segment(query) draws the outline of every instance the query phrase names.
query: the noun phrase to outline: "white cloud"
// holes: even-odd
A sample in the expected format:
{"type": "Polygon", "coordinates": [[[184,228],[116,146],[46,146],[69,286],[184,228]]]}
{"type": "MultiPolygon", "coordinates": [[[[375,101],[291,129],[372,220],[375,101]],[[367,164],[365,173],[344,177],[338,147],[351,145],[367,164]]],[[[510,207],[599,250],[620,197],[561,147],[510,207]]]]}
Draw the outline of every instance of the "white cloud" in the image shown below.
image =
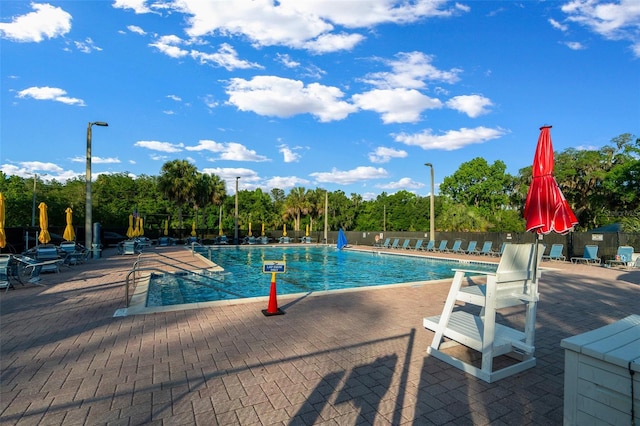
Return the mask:
{"type": "Polygon", "coordinates": [[[376,184],[375,186],[382,189],[389,190],[406,190],[419,189],[425,187],[424,183],[418,182],[410,178],[406,177],[397,181],[384,184],[376,184]]]}
{"type": "Polygon", "coordinates": [[[350,34],[342,33],[340,34],[325,34],[321,35],[314,40],[304,43],[303,47],[313,53],[320,54],[341,51],[350,51],[359,43],[365,39],[361,34],[350,34]]]}
{"type": "MultiPolygon", "coordinates": [[[[122,162],[117,158],[109,157],[104,158],[96,156],[92,156],[91,158],[91,162],[95,164],[118,164],[122,162]]],[[[77,156],[70,159],[71,162],[85,163],[86,161],[86,157],[77,156]]]]}
{"type": "Polygon", "coordinates": [[[233,47],[224,42],[216,53],[207,53],[191,50],[190,54],[192,58],[197,60],[202,64],[209,64],[211,63],[216,66],[222,67],[230,71],[236,69],[263,68],[261,65],[244,60],[239,60],[237,53],[233,47]]]}
{"type": "Polygon", "coordinates": [[[126,27],[129,31],[140,35],[144,35],[148,34],[140,27],[135,25],[130,25],[126,27]]]}
{"type": "Polygon", "coordinates": [[[283,159],[285,163],[298,162],[301,157],[301,155],[295,152],[285,144],[283,144],[278,147],[279,148],[279,152],[283,154],[283,159]]]}
{"type": "Polygon", "coordinates": [[[445,103],[450,108],[466,114],[470,117],[473,118],[489,113],[488,107],[493,105],[490,99],[480,95],[460,95],[452,98],[445,103]]]}
{"type": "MultiPolygon", "coordinates": [[[[349,50],[364,37],[360,34],[348,33],[345,29],[363,28],[368,30],[379,23],[407,23],[430,17],[446,17],[464,11],[464,7],[457,5],[453,8],[445,9],[448,3],[443,0],[419,0],[408,3],[385,0],[369,0],[365,2],[343,2],[337,7],[333,4],[322,1],[299,1],[283,0],[276,2],[265,0],[235,0],[232,8],[225,2],[206,2],[199,0],[183,0],[179,2],[165,3],[155,3],[152,7],[161,4],[165,7],[172,7],[173,11],[187,15],[188,27],[185,33],[194,38],[218,34],[247,37],[255,46],[286,46],[298,49],[308,49],[315,53],[349,50]]],[[[128,1],[120,0],[115,3],[121,7],[127,6],[137,11],[145,10],[141,1],[128,1]]]]}
{"type": "Polygon", "coordinates": [[[113,4],[113,8],[132,9],[137,14],[151,13],[153,10],[146,6],[147,0],[116,0],[113,4]]]}
{"type": "Polygon", "coordinates": [[[563,44],[567,46],[569,49],[574,50],[583,50],[587,48],[581,43],[579,42],[564,42],[563,44]]]}
{"type": "Polygon", "coordinates": [[[31,3],[31,6],[34,11],[21,16],[16,17],[9,23],[0,23],[0,33],[3,38],[18,42],[42,42],[45,38],[49,39],[63,36],[70,32],[72,15],[60,8],[45,4],[31,3]]]}
{"type": "Polygon", "coordinates": [[[459,80],[458,74],[463,71],[458,68],[454,68],[448,71],[439,70],[430,63],[433,61],[433,56],[425,54],[421,52],[413,51],[415,52],[401,52],[396,54],[396,60],[383,60],[385,64],[391,67],[392,72],[377,72],[368,74],[362,81],[381,89],[406,88],[420,89],[426,86],[425,81],[438,81],[452,84],[459,80]]]}
{"type": "Polygon", "coordinates": [[[551,18],[547,20],[552,26],[553,27],[563,32],[565,32],[568,30],[568,26],[564,24],[562,24],[554,19],[551,18]]]}
{"type": "Polygon", "coordinates": [[[300,81],[271,76],[257,76],[250,80],[236,78],[232,79],[226,90],[229,97],[228,103],[235,106],[242,111],[251,111],[260,115],[281,117],[285,118],[300,114],[310,113],[322,122],[327,122],[344,119],[351,113],[356,111],[356,107],[340,99],[345,95],[337,88],[313,83],[306,86],[300,81]]]}
{"type": "Polygon", "coordinates": [[[154,47],[166,55],[173,58],[181,58],[187,56],[189,53],[189,51],[178,47],[185,42],[182,39],[174,35],[166,35],[159,38],[154,42],[148,45],[154,47]]]}
{"type": "Polygon", "coordinates": [[[314,177],[318,183],[333,183],[346,185],[361,181],[367,181],[365,180],[384,178],[388,176],[388,172],[383,168],[377,168],[365,166],[359,166],[354,169],[346,171],[341,171],[333,168],[331,172],[319,172],[311,173],[310,176],[314,177]]]}
{"type": "Polygon", "coordinates": [[[293,176],[283,177],[279,176],[275,176],[266,180],[263,185],[270,189],[276,188],[286,190],[298,186],[306,186],[312,184],[309,180],[293,176]]]}
{"type": "Polygon", "coordinates": [[[276,53],[276,60],[284,65],[285,67],[290,68],[296,68],[300,66],[300,63],[291,59],[290,55],[286,54],[276,53]]]}
{"type": "Polygon", "coordinates": [[[218,158],[210,159],[213,161],[219,160],[240,161],[244,161],[261,162],[270,161],[266,156],[258,155],[255,150],[251,150],[240,144],[235,142],[225,143],[220,143],[210,140],[200,140],[197,146],[187,146],[185,149],[189,151],[208,151],[221,154],[218,158]]]}
{"type": "Polygon", "coordinates": [[[66,170],[56,164],[48,162],[31,161],[29,162],[21,162],[17,164],[4,164],[0,165],[0,171],[11,176],[18,176],[26,179],[34,177],[34,173],[38,175],[38,179],[49,182],[55,180],[64,184],[67,180],[80,177],[80,173],[75,172],[70,170],[66,170]]]}
{"type": "Polygon", "coordinates": [[[180,143],[181,144],[173,144],[168,142],[152,141],[139,141],[134,143],[134,146],[149,149],[155,151],[170,153],[180,152],[184,149],[184,144],[180,143]]]}
{"type": "Polygon", "coordinates": [[[166,96],[166,97],[170,99],[179,102],[183,100],[179,97],[179,96],[171,94],[166,96]]]}
{"type": "Polygon", "coordinates": [[[102,51],[103,49],[95,45],[92,39],[90,38],[86,38],[84,42],[75,41],[74,43],[77,49],[81,51],[83,53],[90,53],[93,51],[102,51]]]}
{"type": "Polygon", "coordinates": [[[416,122],[420,120],[420,115],[423,110],[428,109],[436,109],[442,107],[442,102],[435,98],[431,98],[422,94],[418,91],[413,89],[379,89],[352,96],[355,105],[364,110],[370,110],[380,113],[385,124],[396,123],[416,122]]]}
{"type": "Polygon", "coordinates": [[[632,49],[636,56],[640,56],[640,39],[638,35],[640,31],[640,3],[636,0],[620,0],[617,2],[610,1],[606,2],[600,2],[593,0],[572,0],[562,5],[561,10],[568,15],[567,21],[575,22],[586,27],[592,31],[610,40],[626,40],[632,42],[632,49]]]}
{"type": "Polygon", "coordinates": [[[236,177],[241,177],[238,181],[238,186],[239,190],[246,189],[254,189],[259,187],[260,178],[258,174],[253,170],[245,168],[204,168],[201,173],[214,174],[218,176],[226,182],[226,190],[228,194],[235,194],[236,177]]]}
{"type": "Polygon", "coordinates": [[[214,96],[209,94],[210,95],[206,95],[203,97],[203,101],[208,108],[214,108],[218,106],[219,104],[219,102],[215,100],[215,98],[214,96]]]}
{"type": "Polygon", "coordinates": [[[509,132],[500,128],[492,129],[484,127],[477,127],[472,129],[462,128],[459,130],[451,130],[441,135],[433,135],[431,129],[427,129],[420,133],[412,134],[401,133],[394,136],[395,141],[412,146],[417,146],[425,150],[441,150],[450,151],[459,149],[472,144],[480,144],[500,137],[509,132]]]}
{"type": "Polygon", "coordinates": [[[17,97],[20,98],[31,98],[37,100],[50,100],[70,105],[85,106],[85,102],[81,99],[64,96],[68,93],[63,89],[50,87],[44,86],[46,87],[31,87],[18,92],[17,97]]]}
{"type": "Polygon", "coordinates": [[[385,163],[389,162],[393,158],[405,158],[409,155],[406,151],[402,150],[397,150],[392,148],[382,147],[378,147],[372,152],[368,153],[369,160],[373,163],[385,163]]]}

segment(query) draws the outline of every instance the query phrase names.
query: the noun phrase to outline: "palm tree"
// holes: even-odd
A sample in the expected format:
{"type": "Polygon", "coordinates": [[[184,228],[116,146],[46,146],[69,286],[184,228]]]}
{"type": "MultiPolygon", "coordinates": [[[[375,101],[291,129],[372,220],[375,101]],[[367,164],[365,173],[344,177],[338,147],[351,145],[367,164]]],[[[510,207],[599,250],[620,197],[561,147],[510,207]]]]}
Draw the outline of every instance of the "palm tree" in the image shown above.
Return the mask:
{"type": "Polygon", "coordinates": [[[222,213],[222,207],[224,200],[226,196],[226,189],[225,182],[218,176],[212,173],[211,178],[211,185],[212,193],[211,191],[210,201],[219,208],[219,222],[221,221],[222,213]]]}
{"type": "Polygon", "coordinates": [[[302,214],[307,214],[309,210],[309,206],[306,197],[306,191],[304,187],[293,187],[285,200],[284,206],[285,210],[283,217],[286,218],[294,218],[294,231],[300,231],[300,220],[302,214]]]}
{"type": "Polygon", "coordinates": [[[195,199],[198,173],[196,167],[185,160],[174,160],[164,164],[161,169],[161,173],[158,179],[158,186],[160,191],[171,201],[175,203],[178,210],[178,216],[180,228],[183,229],[182,211],[182,207],[195,199]]]}
{"type": "Polygon", "coordinates": [[[308,202],[309,208],[308,212],[310,216],[310,231],[314,230],[313,229],[313,223],[314,219],[318,219],[324,215],[324,210],[325,190],[318,188],[314,190],[309,190],[306,195],[308,202]]]}

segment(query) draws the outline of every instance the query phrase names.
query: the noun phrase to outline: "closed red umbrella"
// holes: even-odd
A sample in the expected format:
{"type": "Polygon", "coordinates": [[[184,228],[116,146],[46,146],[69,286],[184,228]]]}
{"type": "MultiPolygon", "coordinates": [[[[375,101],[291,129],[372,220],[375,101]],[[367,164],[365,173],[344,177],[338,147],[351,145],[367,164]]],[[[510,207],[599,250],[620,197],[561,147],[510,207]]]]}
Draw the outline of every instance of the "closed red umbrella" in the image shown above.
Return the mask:
{"type": "Polygon", "coordinates": [[[524,212],[524,217],[526,221],[526,230],[546,235],[552,232],[563,234],[568,232],[579,222],[563,195],[553,175],[554,167],[554,156],[550,132],[551,126],[542,126],[533,163],[532,181],[527,195],[524,212]]]}
{"type": "MultiPolygon", "coordinates": [[[[554,167],[554,156],[550,132],[551,126],[542,126],[533,162],[532,181],[527,196],[524,212],[526,223],[526,230],[536,232],[538,236],[535,246],[534,255],[533,282],[537,287],[538,277],[539,240],[541,235],[553,232],[561,234],[569,232],[578,221],[559,188],[553,175],[554,167]]],[[[531,330],[527,334],[525,343],[533,346],[534,338],[536,307],[536,303],[527,303],[526,329],[531,330]]]]}

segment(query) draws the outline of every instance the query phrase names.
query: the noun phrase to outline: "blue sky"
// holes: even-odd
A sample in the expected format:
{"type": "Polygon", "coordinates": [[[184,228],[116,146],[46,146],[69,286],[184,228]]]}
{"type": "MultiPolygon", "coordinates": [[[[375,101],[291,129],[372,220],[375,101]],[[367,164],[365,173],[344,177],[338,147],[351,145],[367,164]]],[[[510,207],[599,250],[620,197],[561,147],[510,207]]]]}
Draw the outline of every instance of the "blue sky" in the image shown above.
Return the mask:
{"type": "Polygon", "coordinates": [[[62,181],[85,174],[87,123],[104,120],[110,127],[93,127],[92,174],[126,172],[132,175],[159,175],[162,164],[173,159],[188,159],[203,173],[214,173],[227,181],[229,193],[234,193],[236,175],[241,189],[288,190],[296,186],[357,193],[370,200],[380,193],[407,190],[423,196],[431,193],[428,162],[434,164],[436,185],[474,157],[504,161],[510,174],[532,163],[540,125],[551,124],[554,150],[600,148],[622,133],[640,134],[640,4],[637,0],[497,1],[286,0],[176,1],[117,0],[113,1],[0,2],[1,81],[0,169],[7,174],[62,181]]]}

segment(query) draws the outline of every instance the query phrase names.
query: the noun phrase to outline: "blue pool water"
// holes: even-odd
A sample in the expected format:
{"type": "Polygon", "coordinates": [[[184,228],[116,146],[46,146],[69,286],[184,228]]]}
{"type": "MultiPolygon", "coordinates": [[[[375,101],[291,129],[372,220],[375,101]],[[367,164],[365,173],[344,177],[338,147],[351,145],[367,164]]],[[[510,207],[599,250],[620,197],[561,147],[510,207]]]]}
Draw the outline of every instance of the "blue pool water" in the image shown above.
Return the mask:
{"type": "MultiPolygon", "coordinates": [[[[276,260],[286,260],[286,273],[277,274],[277,291],[279,295],[286,294],[303,293],[443,279],[453,277],[452,269],[471,266],[469,262],[462,264],[458,261],[364,251],[338,250],[332,246],[290,246],[286,247],[243,247],[201,248],[200,253],[225,269],[224,273],[153,276],[150,282],[146,306],[159,306],[256,297],[269,295],[271,274],[262,273],[263,261],[276,260]]],[[[497,265],[473,261],[472,270],[495,271],[497,265]]]]}

